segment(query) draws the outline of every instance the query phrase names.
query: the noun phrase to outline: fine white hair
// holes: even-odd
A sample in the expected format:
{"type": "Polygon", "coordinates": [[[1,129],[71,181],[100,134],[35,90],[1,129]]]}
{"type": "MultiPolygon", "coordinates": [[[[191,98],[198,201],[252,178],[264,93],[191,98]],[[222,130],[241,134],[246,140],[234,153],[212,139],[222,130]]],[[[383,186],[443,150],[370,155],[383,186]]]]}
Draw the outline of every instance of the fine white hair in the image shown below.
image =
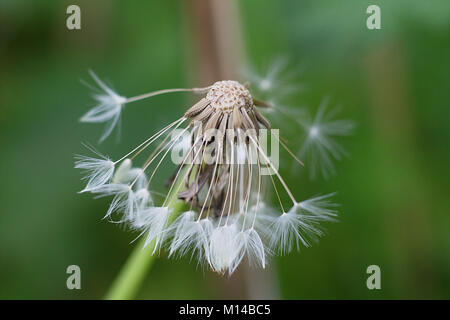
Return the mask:
{"type": "Polygon", "coordinates": [[[97,102],[97,104],[80,118],[80,122],[93,123],[106,123],[104,131],[99,141],[102,142],[109,136],[120,120],[123,105],[126,103],[127,99],[121,96],[99,79],[97,75],[92,71],[88,71],[94,80],[103,91],[102,93],[94,94],[93,97],[97,102]]]}

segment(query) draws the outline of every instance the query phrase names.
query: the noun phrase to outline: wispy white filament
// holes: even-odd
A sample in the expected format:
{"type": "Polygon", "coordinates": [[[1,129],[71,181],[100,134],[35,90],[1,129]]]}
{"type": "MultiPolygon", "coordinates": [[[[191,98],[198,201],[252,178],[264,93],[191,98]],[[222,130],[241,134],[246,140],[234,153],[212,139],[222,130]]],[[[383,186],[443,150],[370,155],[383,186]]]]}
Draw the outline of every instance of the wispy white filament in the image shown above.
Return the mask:
{"type": "Polygon", "coordinates": [[[130,205],[130,201],[132,200],[132,191],[131,187],[127,184],[122,184],[112,183],[110,184],[106,184],[102,186],[91,191],[92,193],[96,194],[96,198],[106,197],[109,196],[113,196],[112,200],[106,214],[105,214],[104,218],[111,218],[111,215],[115,212],[127,211],[127,209],[130,205]]]}
{"type": "MultiPolygon", "coordinates": [[[[262,240],[258,232],[253,228],[251,228],[244,231],[239,232],[237,236],[237,242],[240,249],[236,262],[233,267],[237,267],[237,266],[246,254],[250,264],[260,267],[265,268],[266,264],[266,250],[262,240]]],[[[235,269],[230,269],[231,274],[235,269]]]]}
{"type": "Polygon", "coordinates": [[[283,254],[291,251],[294,243],[299,247],[300,243],[309,248],[311,240],[316,241],[318,237],[323,236],[323,231],[319,228],[319,223],[325,221],[336,221],[337,211],[332,208],[337,206],[328,200],[335,194],[328,194],[303,201],[295,204],[288,212],[275,217],[270,215],[263,217],[271,224],[269,237],[270,241],[270,247],[278,250],[283,254]]]}
{"type": "Polygon", "coordinates": [[[327,101],[325,100],[318,109],[317,113],[312,121],[302,121],[298,122],[307,130],[307,135],[303,145],[298,153],[301,158],[305,158],[305,165],[309,168],[311,177],[314,178],[319,173],[325,178],[335,174],[335,169],[334,160],[341,160],[343,156],[347,154],[345,150],[335,139],[336,137],[350,135],[355,125],[350,120],[335,120],[338,109],[333,109],[327,113],[327,101]]]}
{"type": "Polygon", "coordinates": [[[111,160],[106,157],[99,158],[95,158],[77,155],[76,157],[75,167],[84,171],[86,175],[82,178],[88,181],[86,187],[79,193],[85,192],[89,192],[94,190],[108,183],[111,179],[113,175],[115,165],[111,160]]]}
{"type": "Polygon", "coordinates": [[[106,123],[105,129],[100,139],[100,143],[107,138],[120,120],[121,113],[123,105],[126,103],[126,98],[119,95],[98,78],[95,72],[89,71],[90,74],[95,81],[103,91],[104,93],[92,95],[97,102],[97,105],[86,113],[80,120],[81,122],[94,123],[106,123]]]}
{"type": "Polygon", "coordinates": [[[172,224],[169,232],[173,232],[173,237],[171,242],[169,255],[171,256],[175,254],[181,256],[187,255],[191,251],[191,257],[195,254],[197,254],[199,261],[205,261],[210,262],[209,243],[210,238],[213,227],[212,220],[208,218],[199,220],[196,218],[197,214],[192,211],[187,211],[179,216],[176,221],[172,224]]]}
{"type": "Polygon", "coordinates": [[[297,204],[298,207],[307,212],[311,213],[316,220],[333,220],[337,215],[337,210],[334,209],[338,206],[329,199],[335,195],[334,192],[329,194],[320,196],[308,199],[297,204]]]}
{"type": "Polygon", "coordinates": [[[270,247],[276,249],[282,254],[289,253],[292,249],[295,243],[299,249],[299,242],[306,246],[310,246],[306,238],[301,232],[301,222],[300,218],[297,214],[292,212],[287,212],[289,213],[284,213],[279,216],[272,219],[271,226],[272,234],[271,232],[269,243],[270,247]]]}
{"type": "Polygon", "coordinates": [[[240,243],[237,237],[239,231],[237,225],[232,224],[217,227],[212,231],[210,239],[210,263],[212,268],[217,272],[222,274],[229,270],[234,271],[237,265],[236,263],[240,252],[242,243],[240,243]]]}
{"type": "Polygon", "coordinates": [[[161,241],[164,237],[164,233],[167,226],[168,222],[169,215],[171,211],[168,207],[149,207],[149,208],[139,213],[138,221],[142,224],[144,231],[146,234],[146,239],[144,247],[148,246],[153,240],[155,244],[153,253],[155,252],[161,243],[161,241]]]}
{"type": "Polygon", "coordinates": [[[253,68],[247,68],[244,73],[254,85],[259,98],[272,101],[276,100],[278,102],[290,94],[304,89],[304,86],[299,83],[296,78],[298,78],[298,68],[293,68],[286,57],[279,57],[269,64],[266,69],[261,72],[257,71],[253,68]]]}

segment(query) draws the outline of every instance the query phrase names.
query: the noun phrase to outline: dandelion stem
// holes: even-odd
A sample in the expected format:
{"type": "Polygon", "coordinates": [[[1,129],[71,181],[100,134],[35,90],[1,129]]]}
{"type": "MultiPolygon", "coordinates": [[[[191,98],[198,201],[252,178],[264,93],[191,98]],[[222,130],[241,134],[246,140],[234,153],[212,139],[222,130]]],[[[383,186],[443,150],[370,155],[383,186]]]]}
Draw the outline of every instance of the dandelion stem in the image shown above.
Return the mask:
{"type": "MultiPolygon", "coordinates": [[[[106,300],[122,300],[133,299],[136,295],[141,286],[146,275],[155,259],[155,255],[153,253],[155,246],[155,239],[144,248],[146,239],[144,235],[137,244],[126,262],[112,284],[105,297],[106,300]]],[[[167,203],[167,206],[173,210],[169,218],[169,225],[185,208],[185,203],[177,198],[177,194],[183,186],[183,182],[186,172],[177,182],[176,186],[171,194],[167,203]]]]}

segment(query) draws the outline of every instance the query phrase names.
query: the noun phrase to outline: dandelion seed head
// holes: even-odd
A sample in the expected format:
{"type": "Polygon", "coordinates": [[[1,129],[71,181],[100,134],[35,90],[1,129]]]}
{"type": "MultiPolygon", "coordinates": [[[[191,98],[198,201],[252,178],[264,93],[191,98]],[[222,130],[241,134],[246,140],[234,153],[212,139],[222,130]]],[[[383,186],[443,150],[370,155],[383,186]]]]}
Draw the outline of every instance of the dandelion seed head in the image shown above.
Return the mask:
{"type": "MultiPolygon", "coordinates": [[[[104,93],[95,97],[99,104],[82,118],[88,122],[109,122],[103,138],[110,134],[118,120],[124,104],[167,92],[191,91],[204,95],[185,112],[184,116],[161,129],[115,162],[98,154],[99,158],[79,157],[75,166],[84,171],[87,185],[83,192],[89,191],[97,197],[111,196],[112,200],[105,217],[114,222],[123,223],[145,238],[145,246],[152,244],[154,254],[158,249],[167,248],[170,257],[179,257],[189,255],[220,274],[232,274],[246,257],[250,264],[265,268],[269,256],[276,252],[283,254],[290,252],[294,247],[307,246],[324,234],[320,227],[321,222],[334,221],[338,213],[330,199],[333,194],[316,197],[299,202],[262,146],[258,136],[262,128],[271,129],[271,122],[259,111],[267,109],[269,114],[278,112],[284,108],[275,108],[269,103],[253,97],[247,86],[232,80],[219,81],[206,88],[162,90],[127,99],[119,95],[92,74],[104,93]],[[153,179],[171,151],[184,154],[172,177],[167,181],[168,191],[160,202],[152,198],[153,179]],[[271,186],[278,199],[280,206],[272,206],[267,201],[266,190],[271,186]],[[186,204],[183,212],[172,212],[173,195],[186,204]],[[139,167],[134,165],[138,156],[145,153],[149,154],[139,167]],[[263,169],[271,169],[270,181],[264,176],[263,169]],[[280,192],[284,192],[291,204],[283,203],[280,192]],[[233,135],[224,134],[231,129],[233,135]],[[112,219],[118,215],[120,220],[112,219]]],[[[313,164],[320,158],[328,167],[332,157],[339,158],[338,147],[330,137],[346,134],[352,125],[342,120],[331,121],[322,109],[312,122],[304,121],[299,114],[292,118],[300,123],[307,133],[304,147],[306,151],[319,151],[320,157],[315,158],[313,164]]],[[[278,91],[282,94],[293,89],[277,79],[285,66],[281,64],[270,69],[267,75],[256,82],[256,87],[265,92],[278,91]]],[[[302,163],[288,150],[298,162],[302,163]]]]}
{"type": "Polygon", "coordinates": [[[247,108],[252,106],[253,102],[252,97],[248,89],[237,81],[228,80],[224,81],[219,81],[213,84],[206,96],[206,98],[210,103],[211,107],[215,110],[224,112],[231,113],[234,109],[243,107],[247,108]]]}

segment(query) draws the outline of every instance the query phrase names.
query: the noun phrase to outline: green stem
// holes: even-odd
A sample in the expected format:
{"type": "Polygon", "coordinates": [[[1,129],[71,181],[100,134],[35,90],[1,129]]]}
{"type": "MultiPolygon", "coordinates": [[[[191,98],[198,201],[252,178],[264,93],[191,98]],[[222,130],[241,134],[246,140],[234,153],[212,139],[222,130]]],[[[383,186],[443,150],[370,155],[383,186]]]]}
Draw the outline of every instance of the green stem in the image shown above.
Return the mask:
{"type": "MultiPolygon", "coordinates": [[[[125,264],[111,286],[105,297],[108,300],[122,300],[131,299],[135,297],[144,279],[147,272],[150,268],[155,258],[153,252],[155,244],[155,239],[143,249],[146,238],[142,237],[135,247],[125,264]]],[[[184,207],[184,203],[180,200],[176,200],[171,207],[175,210],[172,212],[171,217],[174,217],[178,215],[184,207]]]]}
{"type": "MultiPolygon", "coordinates": [[[[137,244],[125,264],[116,278],[105,296],[105,300],[122,300],[133,299],[136,295],[144,279],[147,272],[150,268],[155,258],[153,251],[155,247],[155,239],[144,248],[146,238],[143,236],[137,244]]],[[[184,177],[177,181],[177,184],[170,196],[167,206],[173,210],[169,217],[168,223],[170,224],[183,210],[185,206],[184,202],[177,199],[178,192],[182,186],[184,177]]]]}

